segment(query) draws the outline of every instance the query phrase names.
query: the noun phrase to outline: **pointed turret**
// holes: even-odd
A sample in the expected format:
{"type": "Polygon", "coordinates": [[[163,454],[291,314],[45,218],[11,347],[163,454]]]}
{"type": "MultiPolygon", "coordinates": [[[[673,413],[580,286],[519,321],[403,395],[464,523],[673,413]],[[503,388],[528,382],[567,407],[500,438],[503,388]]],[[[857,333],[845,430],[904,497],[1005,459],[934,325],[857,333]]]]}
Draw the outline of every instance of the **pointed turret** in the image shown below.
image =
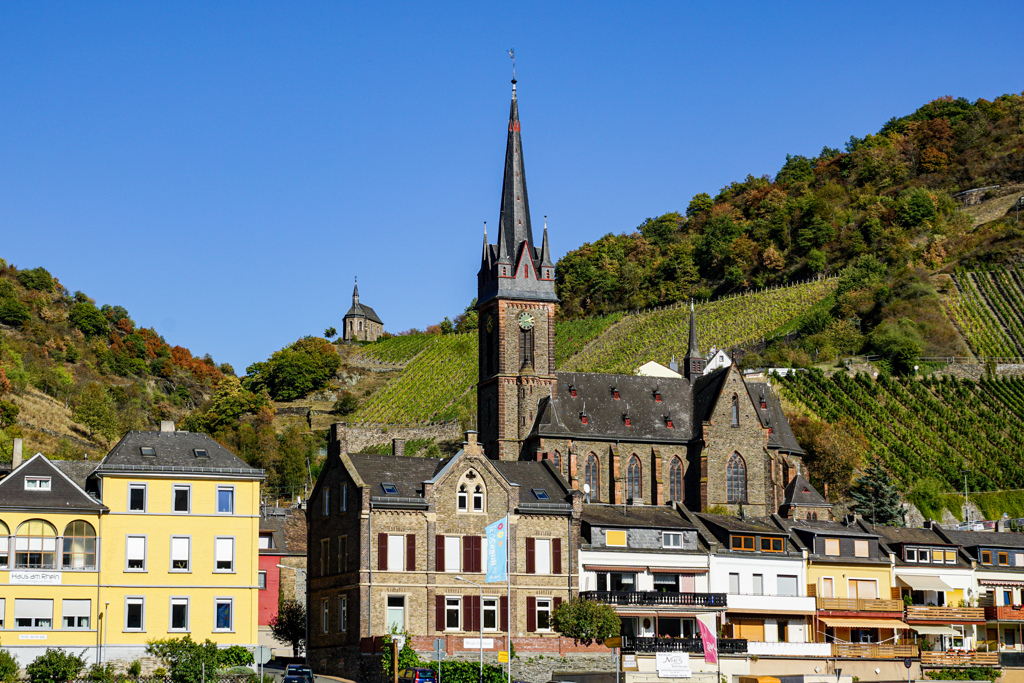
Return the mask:
{"type": "Polygon", "coordinates": [[[689,339],[687,355],[684,360],[684,376],[689,379],[694,380],[703,375],[707,361],[700,352],[697,335],[694,306],[691,299],[691,306],[689,326],[689,339]]]}
{"type": "Polygon", "coordinates": [[[482,258],[482,269],[489,269],[491,262],[491,250],[488,242],[487,225],[484,221],[483,247],[482,258]]]}
{"type": "Polygon", "coordinates": [[[693,303],[691,299],[691,307],[689,325],[689,333],[688,356],[700,356],[695,319],[695,311],[693,303]]]}
{"type": "Polygon", "coordinates": [[[542,268],[547,267],[555,267],[551,260],[547,226],[547,218],[545,215],[544,223],[543,240],[541,252],[540,264],[542,268]]]}

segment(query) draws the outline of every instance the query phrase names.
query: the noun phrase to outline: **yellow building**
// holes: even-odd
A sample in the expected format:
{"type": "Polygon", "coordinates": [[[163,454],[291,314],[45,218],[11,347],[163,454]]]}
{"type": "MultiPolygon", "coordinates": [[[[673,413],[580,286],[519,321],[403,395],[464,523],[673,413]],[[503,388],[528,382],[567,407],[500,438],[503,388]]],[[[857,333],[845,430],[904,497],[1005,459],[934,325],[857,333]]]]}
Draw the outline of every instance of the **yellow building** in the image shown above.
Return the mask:
{"type": "Polygon", "coordinates": [[[0,572],[1,606],[4,617],[4,644],[25,665],[48,645],[86,651],[87,661],[131,661],[145,654],[147,640],[188,635],[198,642],[208,638],[222,646],[257,644],[259,487],[263,476],[204,434],[175,431],[169,422],[158,432],[129,432],[100,463],[50,461],[38,454],[0,481],[0,519],[8,528],[11,548],[28,547],[29,551],[9,553],[9,572],[0,572]],[[49,477],[50,490],[35,490],[33,480],[49,477]]]}

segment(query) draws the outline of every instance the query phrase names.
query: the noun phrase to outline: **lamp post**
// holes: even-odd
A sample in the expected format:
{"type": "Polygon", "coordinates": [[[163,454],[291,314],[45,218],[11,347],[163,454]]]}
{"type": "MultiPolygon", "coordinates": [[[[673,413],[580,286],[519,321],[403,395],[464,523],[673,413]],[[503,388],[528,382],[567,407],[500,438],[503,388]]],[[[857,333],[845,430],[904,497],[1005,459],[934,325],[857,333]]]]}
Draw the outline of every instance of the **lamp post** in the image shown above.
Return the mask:
{"type": "MultiPolygon", "coordinates": [[[[480,683],[483,683],[483,620],[478,611],[477,615],[480,625],[479,643],[480,653],[480,670],[479,679],[480,683]]],[[[480,592],[479,600],[480,600],[478,608],[482,610],[482,585],[464,578],[460,576],[456,576],[455,579],[468,583],[477,587],[480,592]]]]}
{"type": "Polygon", "coordinates": [[[107,634],[108,632],[107,627],[109,607],[109,601],[105,601],[105,606],[103,616],[103,651],[101,657],[101,663],[105,663],[107,639],[107,634]]]}
{"type": "Polygon", "coordinates": [[[964,510],[964,518],[967,523],[967,530],[971,530],[968,497],[967,477],[969,472],[966,468],[961,470],[961,473],[964,477],[964,495],[965,499],[964,510]]]}
{"type": "Polygon", "coordinates": [[[308,592],[308,583],[306,580],[307,570],[300,567],[292,567],[276,563],[276,567],[282,569],[289,569],[295,572],[297,576],[300,572],[303,574],[304,598],[305,631],[304,636],[304,661],[307,666],[309,662],[308,658],[309,638],[309,615],[308,592]]]}

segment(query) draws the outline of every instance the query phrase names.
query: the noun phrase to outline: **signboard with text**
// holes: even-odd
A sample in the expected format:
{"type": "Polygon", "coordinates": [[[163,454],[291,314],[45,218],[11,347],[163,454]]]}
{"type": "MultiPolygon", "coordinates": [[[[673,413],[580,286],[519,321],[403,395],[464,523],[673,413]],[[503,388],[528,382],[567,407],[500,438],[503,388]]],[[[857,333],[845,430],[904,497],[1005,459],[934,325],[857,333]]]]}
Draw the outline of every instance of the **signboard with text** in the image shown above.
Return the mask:
{"type": "Polygon", "coordinates": [[[31,570],[27,571],[17,570],[9,572],[9,584],[16,584],[53,585],[61,585],[62,581],[62,576],[61,572],[52,572],[31,570]]]}

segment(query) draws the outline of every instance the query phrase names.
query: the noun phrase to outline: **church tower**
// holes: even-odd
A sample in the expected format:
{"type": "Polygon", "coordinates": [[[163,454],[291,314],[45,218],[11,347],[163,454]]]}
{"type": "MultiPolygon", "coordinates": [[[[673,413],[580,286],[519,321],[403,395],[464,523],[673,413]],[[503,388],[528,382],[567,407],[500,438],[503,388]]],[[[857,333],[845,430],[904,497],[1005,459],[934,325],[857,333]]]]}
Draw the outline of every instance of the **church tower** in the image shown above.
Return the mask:
{"type": "Polygon", "coordinates": [[[493,459],[518,460],[522,454],[523,443],[533,424],[539,399],[555,391],[554,343],[554,318],[558,301],[555,292],[555,269],[551,259],[545,220],[542,244],[538,249],[533,239],[523,159],[515,77],[513,79],[497,244],[489,244],[485,227],[482,260],[478,276],[479,347],[478,428],[487,456],[493,459]]]}
{"type": "Polygon", "coordinates": [[[703,375],[707,364],[707,359],[700,353],[698,342],[693,301],[691,301],[691,307],[689,325],[689,336],[688,351],[684,360],[684,376],[692,382],[703,375]]]}

